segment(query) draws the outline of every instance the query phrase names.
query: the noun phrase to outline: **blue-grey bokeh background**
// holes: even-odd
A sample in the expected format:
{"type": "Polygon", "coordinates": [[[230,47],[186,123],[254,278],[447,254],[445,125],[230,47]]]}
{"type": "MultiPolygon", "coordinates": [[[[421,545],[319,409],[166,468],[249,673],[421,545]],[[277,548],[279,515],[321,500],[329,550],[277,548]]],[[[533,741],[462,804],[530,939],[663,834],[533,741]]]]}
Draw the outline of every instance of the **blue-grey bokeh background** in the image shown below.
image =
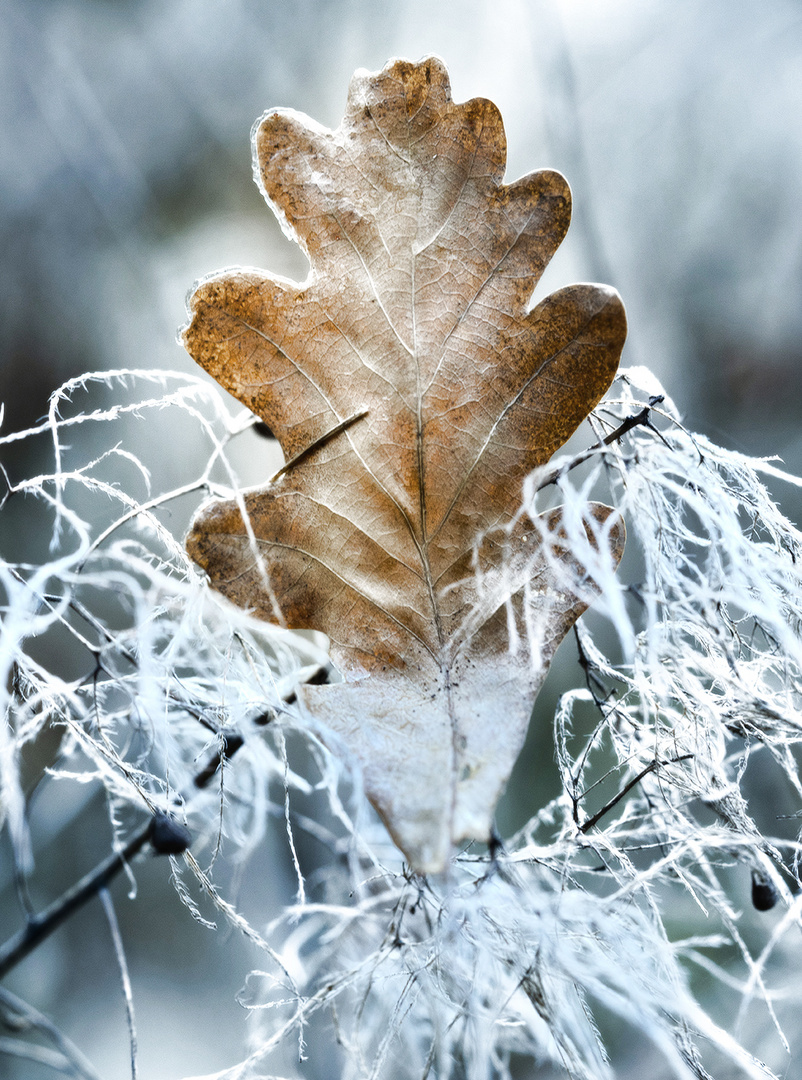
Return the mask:
{"type": "MultiPolygon", "coordinates": [[[[391,56],[441,55],[450,68],[454,99],[489,96],[503,112],[509,144],[509,179],[546,165],[566,173],[574,193],[574,225],[546,278],[549,289],[576,280],[600,280],[617,286],[628,307],[632,333],[623,362],[648,364],[664,382],[689,422],[729,446],[783,457],[791,470],[802,471],[802,212],[802,2],[796,0],[326,0],[5,0],[0,11],[0,394],[6,403],[4,430],[30,424],[45,412],[48,393],[71,374],[112,367],[193,368],[175,340],[192,280],[229,264],[244,263],[303,278],[306,262],[282,235],[252,182],[249,133],[253,121],[271,106],[292,106],[336,127],[355,68],[379,69],[391,56]]],[[[142,871],[139,901],[120,913],[129,939],[140,1028],[142,1077],[165,1079],[219,1068],[236,1060],[244,1028],[233,995],[255,957],[237,941],[215,937],[191,922],[164,886],[164,869],[153,864],[142,871]]],[[[59,1020],[106,1076],[124,1075],[127,1049],[123,1014],[105,930],[96,913],[86,912],[16,974],[18,989],[59,1020]]],[[[105,836],[93,852],[83,829],[60,828],[57,852],[43,848],[42,863],[55,892],[104,852],[105,836]]],[[[284,895],[267,853],[243,889],[251,916],[260,921],[259,900],[284,895]]],[[[28,1063],[11,1075],[28,1078],[49,1075],[28,1063]]],[[[9,891],[2,894],[10,927],[16,917],[9,891]]],[[[777,490],[796,516],[793,492],[777,490]]]]}

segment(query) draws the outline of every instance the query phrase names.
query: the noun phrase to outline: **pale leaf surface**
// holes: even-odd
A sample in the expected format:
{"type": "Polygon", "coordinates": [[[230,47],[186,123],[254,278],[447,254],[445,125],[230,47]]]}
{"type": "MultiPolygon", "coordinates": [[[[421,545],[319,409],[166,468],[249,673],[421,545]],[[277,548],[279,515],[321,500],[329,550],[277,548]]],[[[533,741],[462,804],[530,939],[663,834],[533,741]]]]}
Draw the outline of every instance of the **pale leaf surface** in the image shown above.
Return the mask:
{"type": "MultiPolygon", "coordinates": [[[[188,550],[224,596],[269,621],[326,632],[343,684],[302,688],[304,708],[358,761],[372,802],[415,869],[433,872],[444,867],[454,844],[467,837],[488,838],[493,811],[525,736],[532,704],[556,646],[590,600],[593,587],[573,588],[584,567],[561,533],[559,510],[537,520],[517,519],[524,476],[551,457],[599,401],[614,376],[626,331],[624,309],[614,289],[584,284],[561,289],[528,310],[534,287],[569,226],[571,193],[560,174],[542,170],[505,186],[506,142],[498,109],[483,98],[454,105],[444,65],[432,57],[418,64],[393,60],[381,73],[354,75],[342,125],[333,132],[290,110],[270,111],[253,131],[257,176],[266,198],[310,258],[311,274],[300,286],[253,270],[234,270],[203,281],[193,294],[185,347],[211,375],[266,422],[279,440],[289,464],[265,487],[240,502],[211,502],[200,511],[187,540],[188,550]]],[[[624,527],[610,509],[593,503],[587,510],[587,535],[620,559],[624,527]]]]}

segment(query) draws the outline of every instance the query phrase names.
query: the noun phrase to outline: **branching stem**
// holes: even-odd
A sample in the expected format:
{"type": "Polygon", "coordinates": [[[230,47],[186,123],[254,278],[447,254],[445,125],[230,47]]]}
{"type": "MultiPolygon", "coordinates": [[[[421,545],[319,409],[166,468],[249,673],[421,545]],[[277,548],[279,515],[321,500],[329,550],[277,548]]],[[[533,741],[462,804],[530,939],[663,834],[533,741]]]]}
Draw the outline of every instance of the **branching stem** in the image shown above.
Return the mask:
{"type": "Polygon", "coordinates": [[[659,431],[653,425],[651,421],[651,409],[663,400],[662,395],[651,399],[648,405],[643,407],[638,413],[626,418],[616,429],[595,445],[574,458],[567,464],[554,469],[542,480],[534,491],[538,492],[557,482],[563,476],[588,460],[607,447],[618,441],[633,428],[644,426],[650,429],[662,439],[659,431]]]}
{"type": "MultiPolygon", "coordinates": [[[[29,916],[25,928],[0,947],[0,980],[78,909],[103,890],[143,847],[151,838],[155,819],[152,815],[147,822],[136,832],[122,850],[112,854],[67,890],[42,913],[29,916]]],[[[195,777],[194,786],[199,789],[206,788],[224,761],[229,761],[245,742],[243,735],[234,732],[224,735],[220,750],[195,777]]],[[[321,665],[310,673],[305,681],[311,683],[325,682],[329,672],[328,666],[321,665]]],[[[288,704],[296,699],[294,690],[284,699],[288,704]]]]}
{"type": "Polygon", "coordinates": [[[595,814],[580,826],[580,832],[587,833],[597,824],[599,820],[617,805],[645,776],[659,768],[669,764],[676,764],[692,758],[693,754],[685,754],[665,762],[654,759],[634,777],[606,804],[595,814]]]}

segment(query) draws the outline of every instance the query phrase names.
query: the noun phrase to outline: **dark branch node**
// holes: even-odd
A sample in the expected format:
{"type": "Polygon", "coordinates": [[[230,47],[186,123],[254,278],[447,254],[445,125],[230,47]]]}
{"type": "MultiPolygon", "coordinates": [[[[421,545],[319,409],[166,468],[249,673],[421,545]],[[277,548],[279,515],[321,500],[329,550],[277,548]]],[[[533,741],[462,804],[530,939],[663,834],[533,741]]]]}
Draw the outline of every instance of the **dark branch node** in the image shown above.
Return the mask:
{"type": "MultiPolygon", "coordinates": [[[[324,685],[328,683],[331,669],[328,665],[323,665],[315,673],[305,680],[305,685],[324,685]]],[[[297,701],[297,695],[294,690],[284,699],[286,705],[294,705],[297,701]]]]}

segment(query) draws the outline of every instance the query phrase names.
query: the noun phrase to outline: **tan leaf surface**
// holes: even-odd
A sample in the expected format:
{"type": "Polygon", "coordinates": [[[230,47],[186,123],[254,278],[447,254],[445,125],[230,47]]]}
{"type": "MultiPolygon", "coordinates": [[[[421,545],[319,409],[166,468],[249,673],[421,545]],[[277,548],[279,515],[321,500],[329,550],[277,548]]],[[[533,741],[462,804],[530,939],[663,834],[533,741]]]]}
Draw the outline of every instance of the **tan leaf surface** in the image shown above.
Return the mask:
{"type": "MultiPolygon", "coordinates": [[[[270,426],[289,463],[266,487],[245,496],[249,529],[234,502],[211,502],[200,511],[186,544],[220,593],[267,620],[326,632],[343,684],[302,689],[304,707],[359,761],[369,796],[414,868],[433,872],[444,867],[454,844],[467,837],[488,838],[493,811],[525,736],[532,704],[556,646],[589,601],[565,584],[574,559],[559,543],[559,510],[537,521],[517,520],[525,474],[550,459],[600,399],[614,376],[626,331],[624,309],[614,289],[578,284],[552,294],[528,311],[531,292],[569,226],[571,193],[560,174],[543,170],[504,186],[506,143],[499,111],[486,99],[453,104],[443,63],[431,57],[417,65],[393,60],[381,73],[354,75],[343,123],[333,132],[290,110],[270,111],[254,130],[256,166],[265,197],[310,257],[311,275],[299,285],[251,270],[230,271],[202,283],[193,294],[185,347],[207,371],[270,426]],[[515,620],[524,645],[515,648],[515,620]]],[[[623,525],[596,504],[588,510],[588,533],[604,532],[616,560],[623,549],[623,525]]]]}

